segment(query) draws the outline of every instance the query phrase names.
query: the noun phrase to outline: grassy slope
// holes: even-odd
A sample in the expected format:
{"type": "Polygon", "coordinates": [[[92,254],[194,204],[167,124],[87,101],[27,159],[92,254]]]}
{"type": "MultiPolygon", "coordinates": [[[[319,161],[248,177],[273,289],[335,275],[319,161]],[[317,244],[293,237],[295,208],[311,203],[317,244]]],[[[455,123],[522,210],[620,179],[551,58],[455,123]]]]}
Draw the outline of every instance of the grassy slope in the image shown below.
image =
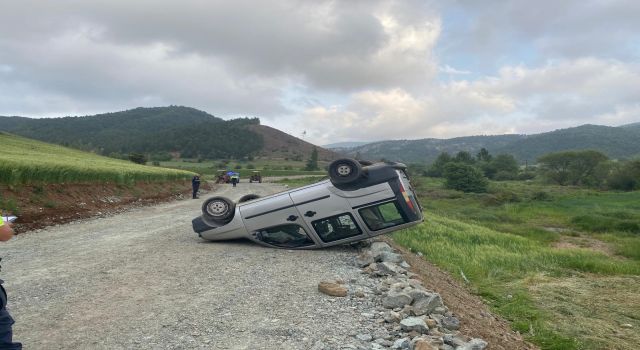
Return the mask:
{"type": "Polygon", "coordinates": [[[461,278],[463,272],[473,288],[499,313],[511,321],[514,327],[545,349],[633,349],[640,341],[640,335],[632,330],[640,327],[640,252],[640,231],[635,224],[640,223],[640,192],[617,193],[547,186],[534,183],[493,183],[492,193],[479,195],[443,190],[440,181],[422,178],[415,181],[427,216],[426,222],[416,228],[394,234],[395,241],[425,254],[426,258],[461,278]],[[593,248],[604,242],[610,243],[612,252],[593,248]],[[631,324],[633,329],[625,329],[622,324],[631,324]],[[571,243],[560,247],[558,242],[571,243]]]}
{"type": "Polygon", "coordinates": [[[5,133],[0,133],[0,184],[58,183],[110,182],[119,183],[130,183],[138,181],[161,181],[181,179],[189,179],[193,173],[178,170],[138,165],[130,162],[99,156],[89,153],[28,139],[5,133]]]}

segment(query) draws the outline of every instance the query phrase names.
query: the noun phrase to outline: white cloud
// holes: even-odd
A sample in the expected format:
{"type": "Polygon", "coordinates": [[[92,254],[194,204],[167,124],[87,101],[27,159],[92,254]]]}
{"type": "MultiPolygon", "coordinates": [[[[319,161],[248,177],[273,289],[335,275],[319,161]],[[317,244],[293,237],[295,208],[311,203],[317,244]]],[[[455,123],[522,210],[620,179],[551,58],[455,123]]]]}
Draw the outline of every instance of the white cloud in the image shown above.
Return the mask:
{"type": "Polygon", "coordinates": [[[474,81],[456,81],[435,85],[424,95],[415,95],[401,89],[360,92],[352,95],[348,104],[329,108],[316,107],[306,111],[303,119],[307,125],[311,123],[318,132],[310,135],[322,143],[331,140],[353,140],[410,139],[432,137],[451,137],[463,135],[513,133],[532,133],[589,123],[616,125],[637,121],[640,115],[640,65],[624,63],[614,60],[602,60],[589,58],[554,62],[538,68],[504,67],[496,77],[488,77],[474,81]]]}

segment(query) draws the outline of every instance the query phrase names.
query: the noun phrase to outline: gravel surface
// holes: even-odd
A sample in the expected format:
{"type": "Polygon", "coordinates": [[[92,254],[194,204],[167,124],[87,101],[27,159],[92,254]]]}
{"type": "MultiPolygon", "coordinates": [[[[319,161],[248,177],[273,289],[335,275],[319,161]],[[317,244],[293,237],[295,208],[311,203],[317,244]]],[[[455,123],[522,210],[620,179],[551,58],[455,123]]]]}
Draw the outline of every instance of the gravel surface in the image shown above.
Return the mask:
{"type": "MultiPolygon", "coordinates": [[[[369,316],[361,311],[373,307],[367,299],[335,298],[318,293],[318,281],[337,278],[365,284],[367,279],[354,264],[356,253],[352,247],[342,247],[313,251],[293,251],[270,249],[247,242],[210,243],[202,240],[191,230],[191,219],[199,215],[201,202],[211,193],[198,200],[186,200],[133,210],[113,216],[80,221],[23,234],[0,246],[3,267],[1,276],[9,293],[9,309],[17,322],[14,326],[15,340],[23,342],[26,349],[310,349],[320,341],[329,344],[351,343],[358,332],[361,322],[369,316]]],[[[229,185],[220,186],[215,194],[237,199],[244,194],[253,193],[264,195],[283,190],[283,186],[269,183],[253,184],[244,182],[233,188],[229,185]]]]}

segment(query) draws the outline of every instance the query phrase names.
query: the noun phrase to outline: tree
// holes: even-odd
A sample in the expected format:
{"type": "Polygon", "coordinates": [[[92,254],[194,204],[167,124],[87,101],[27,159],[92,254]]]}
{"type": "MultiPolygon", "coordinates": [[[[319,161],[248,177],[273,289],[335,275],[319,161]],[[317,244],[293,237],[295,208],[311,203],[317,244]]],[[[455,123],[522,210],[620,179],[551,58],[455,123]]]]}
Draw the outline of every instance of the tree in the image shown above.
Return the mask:
{"type": "Polygon", "coordinates": [[[560,185],[599,185],[603,180],[601,176],[598,176],[598,171],[604,162],[608,160],[607,156],[597,151],[589,150],[584,151],[570,151],[550,153],[538,158],[538,162],[542,167],[542,171],[549,180],[560,185]]]}
{"type": "Polygon", "coordinates": [[[141,153],[131,152],[133,153],[129,153],[128,158],[131,161],[137,164],[145,164],[147,161],[147,156],[141,153]]]}
{"type": "Polygon", "coordinates": [[[446,165],[444,169],[445,185],[446,188],[453,189],[465,192],[475,192],[477,193],[486,192],[488,184],[488,180],[483,175],[480,170],[470,165],[452,162],[446,165]]]}
{"type": "Polygon", "coordinates": [[[640,190],[640,160],[632,160],[616,168],[609,176],[607,180],[608,187],[612,189],[626,191],[640,190]]]}
{"type": "Polygon", "coordinates": [[[500,154],[494,158],[491,162],[492,168],[495,172],[493,176],[489,178],[494,178],[497,180],[511,180],[516,178],[519,170],[518,164],[516,160],[512,155],[506,154],[500,154]]]}
{"type": "Polygon", "coordinates": [[[468,164],[472,164],[474,163],[474,159],[469,152],[463,151],[461,151],[457,153],[453,160],[456,162],[458,162],[468,164]]]}
{"type": "Polygon", "coordinates": [[[490,162],[492,159],[492,155],[490,154],[489,153],[487,149],[483,147],[479,152],[476,157],[478,161],[483,162],[490,162]]]}
{"type": "Polygon", "coordinates": [[[445,165],[452,161],[451,156],[446,152],[442,152],[433,163],[426,172],[426,175],[432,177],[442,177],[443,175],[445,165]]]}
{"type": "Polygon", "coordinates": [[[318,170],[318,152],[316,147],[314,146],[312,150],[311,155],[306,164],[305,169],[305,170],[309,171],[318,170]]]}

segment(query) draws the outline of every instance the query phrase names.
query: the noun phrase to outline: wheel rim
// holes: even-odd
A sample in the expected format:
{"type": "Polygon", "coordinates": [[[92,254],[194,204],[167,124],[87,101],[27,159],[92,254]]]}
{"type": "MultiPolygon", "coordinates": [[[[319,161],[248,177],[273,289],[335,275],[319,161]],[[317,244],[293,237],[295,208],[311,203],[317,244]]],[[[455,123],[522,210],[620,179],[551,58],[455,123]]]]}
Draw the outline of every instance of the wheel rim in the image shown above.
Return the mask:
{"type": "Polygon", "coordinates": [[[336,169],[337,174],[340,176],[346,176],[350,175],[352,171],[352,167],[346,164],[340,164],[336,169]]]}
{"type": "Polygon", "coordinates": [[[216,201],[209,203],[210,204],[206,207],[208,208],[208,212],[212,215],[217,216],[223,215],[228,209],[228,205],[223,201],[216,201]]]}

